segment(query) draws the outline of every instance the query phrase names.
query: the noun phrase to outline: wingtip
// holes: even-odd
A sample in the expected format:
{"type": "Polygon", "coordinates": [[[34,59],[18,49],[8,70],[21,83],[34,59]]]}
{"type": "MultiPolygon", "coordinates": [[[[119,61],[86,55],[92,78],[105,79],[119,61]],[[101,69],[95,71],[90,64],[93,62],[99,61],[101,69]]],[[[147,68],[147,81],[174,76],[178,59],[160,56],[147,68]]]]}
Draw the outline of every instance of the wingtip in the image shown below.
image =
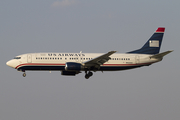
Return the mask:
{"type": "Polygon", "coordinates": [[[170,50],[170,52],[173,52],[175,50],[170,50]]]}
{"type": "Polygon", "coordinates": [[[113,53],[118,52],[116,51],[109,51],[113,53]]]}

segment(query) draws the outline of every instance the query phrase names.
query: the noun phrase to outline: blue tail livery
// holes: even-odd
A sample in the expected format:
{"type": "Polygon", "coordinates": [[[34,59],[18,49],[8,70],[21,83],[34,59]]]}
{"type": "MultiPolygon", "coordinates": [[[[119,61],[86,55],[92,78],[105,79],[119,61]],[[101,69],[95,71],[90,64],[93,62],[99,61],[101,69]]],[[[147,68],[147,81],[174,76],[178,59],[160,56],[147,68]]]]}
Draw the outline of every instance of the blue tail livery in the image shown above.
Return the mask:
{"type": "Polygon", "coordinates": [[[155,31],[155,32],[145,44],[141,49],[135,50],[127,53],[145,54],[157,54],[159,53],[162,41],[165,29],[166,28],[160,27],[155,31]]]}

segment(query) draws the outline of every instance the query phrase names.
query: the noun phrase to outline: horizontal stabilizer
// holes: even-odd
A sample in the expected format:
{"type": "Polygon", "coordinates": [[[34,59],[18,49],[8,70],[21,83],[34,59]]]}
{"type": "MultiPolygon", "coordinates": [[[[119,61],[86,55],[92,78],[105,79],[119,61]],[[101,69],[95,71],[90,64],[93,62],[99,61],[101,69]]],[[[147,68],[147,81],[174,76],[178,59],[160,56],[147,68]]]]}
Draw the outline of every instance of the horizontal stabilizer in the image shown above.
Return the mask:
{"type": "Polygon", "coordinates": [[[151,58],[162,58],[166,55],[174,51],[172,49],[171,51],[167,51],[162,53],[156,54],[150,57],[151,58]]]}

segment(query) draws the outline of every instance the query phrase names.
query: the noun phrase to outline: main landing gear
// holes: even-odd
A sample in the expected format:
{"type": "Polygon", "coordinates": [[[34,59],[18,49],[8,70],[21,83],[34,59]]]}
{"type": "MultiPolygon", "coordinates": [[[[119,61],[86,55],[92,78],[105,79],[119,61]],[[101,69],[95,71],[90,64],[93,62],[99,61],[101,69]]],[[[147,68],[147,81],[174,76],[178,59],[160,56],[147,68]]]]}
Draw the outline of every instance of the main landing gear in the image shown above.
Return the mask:
{"type": "Polygon", "coordinates": [[[86,70],[85,72],[85,78],[88,79],[89,79],[89,76],[90,78],[93,74],[94,73],[89,71],[88,74],[86,70]]]}

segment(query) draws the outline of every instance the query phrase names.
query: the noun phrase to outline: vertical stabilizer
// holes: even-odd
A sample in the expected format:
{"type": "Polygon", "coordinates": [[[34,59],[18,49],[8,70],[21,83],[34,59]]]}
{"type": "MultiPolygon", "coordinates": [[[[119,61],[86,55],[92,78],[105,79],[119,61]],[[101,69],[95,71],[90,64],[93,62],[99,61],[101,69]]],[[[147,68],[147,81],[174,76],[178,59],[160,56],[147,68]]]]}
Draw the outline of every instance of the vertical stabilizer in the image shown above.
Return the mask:
{"type": "Polygon", "coordinates": [[[145,44],[141,49],[135,50],[127,53],[145,54],[157,54],[159,53],[162,41],[165,29],[164,27],[159,27],[155,32],[145,44]]]}

